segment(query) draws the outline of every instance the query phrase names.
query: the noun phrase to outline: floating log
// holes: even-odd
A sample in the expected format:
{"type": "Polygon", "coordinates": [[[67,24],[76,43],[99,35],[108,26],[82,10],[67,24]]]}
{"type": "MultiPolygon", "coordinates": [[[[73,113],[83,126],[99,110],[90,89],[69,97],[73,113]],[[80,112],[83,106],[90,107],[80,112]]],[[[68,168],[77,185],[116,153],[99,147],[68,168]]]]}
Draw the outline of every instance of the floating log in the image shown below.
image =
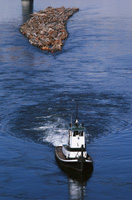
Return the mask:
{"type": "Polygon", "coordinates": [[[59,51],[61,50],[64,43],[64,40],[68,37],[68,33],[66,29],[66,24],[68,19],[75,13],[80,10],[77,8],[64,8],[66,7],[56,8],[49,7],[47,8],[38,12],[39,13],[35,12],[35,13],[31,15],[31,18],[27,20],[27,22],[23,24],[20,28],[20,32],[28,38],[30,43],[38,47],[43,50],[49,51],[53,53],[54,52],[59,51]]]}

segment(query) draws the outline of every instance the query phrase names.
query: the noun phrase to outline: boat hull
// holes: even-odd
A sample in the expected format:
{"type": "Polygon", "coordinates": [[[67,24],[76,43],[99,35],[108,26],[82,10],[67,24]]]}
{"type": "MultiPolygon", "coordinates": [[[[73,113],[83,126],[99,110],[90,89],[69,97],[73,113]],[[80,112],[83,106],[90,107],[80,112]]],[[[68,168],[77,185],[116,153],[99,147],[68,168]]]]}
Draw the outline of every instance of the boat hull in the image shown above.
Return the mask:
{"type": "Polygon", "coordinates": [[[88,158],[84,159],[85,158],[73,159],[67,159],[64,155],[62,151],[62,147],[60,146],[55,148],[55,154],[56,160],[61,169],[71,174],[76,175],[80,175],[78,174],[85,176],[83,177],[87,177],[91,176],[91,174],[93,170],[93,163],[91,158],[89,156],[89,160],[88,158]]]}

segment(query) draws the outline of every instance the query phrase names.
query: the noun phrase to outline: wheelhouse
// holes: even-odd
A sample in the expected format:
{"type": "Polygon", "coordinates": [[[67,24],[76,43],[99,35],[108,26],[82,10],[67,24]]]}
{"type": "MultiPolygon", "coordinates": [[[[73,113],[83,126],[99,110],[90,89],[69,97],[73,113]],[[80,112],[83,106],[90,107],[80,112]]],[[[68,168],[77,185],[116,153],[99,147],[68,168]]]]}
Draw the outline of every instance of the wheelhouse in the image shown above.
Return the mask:
{"type": "Polygon", "coordinates": [[[83,125],[73,125],[75,126],[70,126],[69,129],[69,135],[68,144],[70,148],[81,148],[83,144],[83,148],[85,148],[85,129],[83,125]]]}

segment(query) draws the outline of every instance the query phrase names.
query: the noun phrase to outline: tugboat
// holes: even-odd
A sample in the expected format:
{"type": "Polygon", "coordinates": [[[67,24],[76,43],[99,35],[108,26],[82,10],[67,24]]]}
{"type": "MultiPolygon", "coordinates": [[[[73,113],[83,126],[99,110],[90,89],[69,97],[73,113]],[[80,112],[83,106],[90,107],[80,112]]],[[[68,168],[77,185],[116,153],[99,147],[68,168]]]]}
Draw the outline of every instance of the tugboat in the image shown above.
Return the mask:
{"type": "Polygon", "coordinates": [[[93,161],[91,157],[88,154],[86,150],[85,132],[85,128],[83,124],[79,124],[79,122],[77,118],[77,112],[79,111],[76,111],[76,119],[74,124],[70,123],[68,133],[69,133],[68,142],[68,143],[61,146],[57,146],[55,149],[55,156],[58,163],[60,167],[64,171],[76,174],[81,174],[84,176],[86,176],[92,173],[93,169],[93,161]]]}

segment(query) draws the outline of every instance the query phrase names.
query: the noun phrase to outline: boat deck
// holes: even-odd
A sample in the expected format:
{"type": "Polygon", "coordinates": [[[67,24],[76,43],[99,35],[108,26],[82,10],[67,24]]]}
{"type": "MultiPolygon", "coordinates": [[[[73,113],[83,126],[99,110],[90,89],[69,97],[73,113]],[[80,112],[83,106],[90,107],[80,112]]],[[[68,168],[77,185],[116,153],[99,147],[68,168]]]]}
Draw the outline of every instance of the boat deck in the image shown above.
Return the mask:
{"type": "MultiPolygon", "coordinates": [[[[61,159],[65,160],[69,160],[69,159],[70,158],[65,158],[67,157],[63,154],[62,150],[62,146],[57,146],[55,149],[55,150],[57,157],[59,157],[61,159]]],[[[87,154],[87,158],[86,159],[93,162],[91,157],[87,154]]],[[[74,158],[71,158],[70,160],[74,160],[74,158]]]]}
{"type": "Polygon", "coordinates": [[[57,146],[56,149],[56,153],[58,156],[60,158],[64,160],[67,160],[66,156],[63,154],[62,150],[62,146],[57,146]]]}

